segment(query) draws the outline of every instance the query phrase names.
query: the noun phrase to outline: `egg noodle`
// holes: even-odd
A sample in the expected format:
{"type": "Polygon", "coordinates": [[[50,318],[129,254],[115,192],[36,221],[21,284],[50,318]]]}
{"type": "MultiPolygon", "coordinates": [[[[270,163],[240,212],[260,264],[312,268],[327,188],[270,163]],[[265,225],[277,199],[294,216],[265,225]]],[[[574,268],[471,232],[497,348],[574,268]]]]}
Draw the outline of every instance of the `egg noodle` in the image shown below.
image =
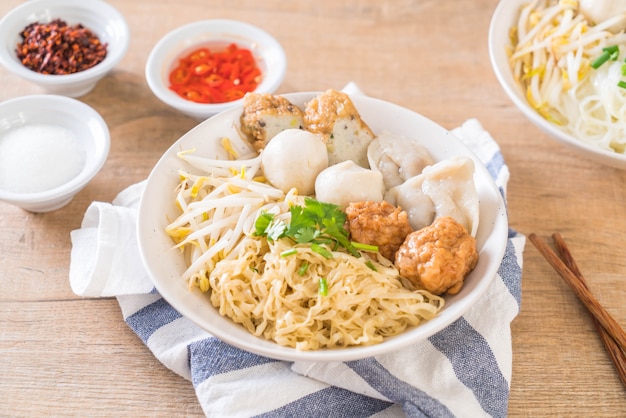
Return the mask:
{"type": "Polygon", "coordinates": [[[288,238],[270,241],[266,238],[253,235],[255,221],[260,212],[269,212],[278,218],[289,219],[289,207],[303,203],[303,197],[297,195],[295,189],[287,193],[268,185],[260,176],[260,159],[240,160],[216,160],[194,156],[189,152],[181,152],[178,156],[206,174],[199,176],[182,170],[175,200],[182,213],[165,228],[184,255],[189,268],[181,275],[190,285],[210,294],[210,301],[220,312],[256,335],[299,350],[306,350],[374,344],[434,317],[444,306],[444,299],[425,291],[409,289],[390,261],[363,253],[359,258],[342,251],[331,251],[332,257],[328,258],[312,249],[308,244],[296,244],[288,238]]]}
{"type": "Polygon", "coordinates": [[[626,53],[626,33],[612,33],[610,28],[625,19],[623,14],[592,25],[579,10],[578,0],[534,0],[522,7],[517,24],[511,30],[510,64],[515,78],[525,91],[528,102],[545,118],[587,143],[604,149],[624,154],[626,150],[626,89],[618,86],[621,80],[626,80],[622,73],[622,67],[626,53]],[[617,46],[617,52],[610,60],[596,68],[591,67],[594,61],[604,53],[606,48],[617,46]]]}

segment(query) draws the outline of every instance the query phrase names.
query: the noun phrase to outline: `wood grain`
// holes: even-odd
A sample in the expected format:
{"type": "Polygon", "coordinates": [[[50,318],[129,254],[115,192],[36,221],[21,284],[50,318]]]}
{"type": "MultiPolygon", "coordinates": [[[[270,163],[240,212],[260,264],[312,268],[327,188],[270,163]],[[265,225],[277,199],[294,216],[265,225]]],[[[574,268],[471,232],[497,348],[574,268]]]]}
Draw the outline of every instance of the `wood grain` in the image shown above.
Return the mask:
{"type": "MultiPolygon", "coordinates": [[[[626,347],[621,346],[612,338],[607,329],[605,329],[597,318],[594,318],[594,324],[601,340],[609,356],[613,362],[622,384],[626,386],[626,347]]],[[[558,252],[560,257],[572,272],[587,291],[588,287],[585,277],[579,269],[571,252],[564,239],[560,233],[553,233],[552,236],[554,244],[558,252]]]]}
{"type": "Polygon", "coordinates": [[[592,315],[604,329],[615,341],[620,349],[626,347],[626,333],[610,314],[604,308],[589,290],[584,279],[580,279],[577,275],[569,266],[566,261],[562,260],[550,247],[544,240],[532,232],[528,238],[535,246],[549,263],[566,282],[575,294],[592,315]]]}
{"type": "MultiPolygon", "coordinates": [[[[206,18],[233,18],[258,24],[277,37],[284,46],[290,65],[279,93],[342,87],[354,80],[367,94],[410,108],[451,129],[471,118],[477,118],[499,143],[511,173],[508,191],[510,226],[521,233],[547,236],[556,230],[565,235],[593,294],[622,327],[626,327],[626,260],[623,253],[626,240],[626,171],[603,167],[556,143],[532,125],[508,100],[491,70],[487,47],[488,24],[498,0],[321,0],[317,1],[183,0],[174,3],[164,0],[109,0],[126,18],[133,34],[128,53],[119,66],[82,100],[100,112],[111,128],[112,150],[103,170],[68,206],[49,214],[32,214],[0,202],[0,371],[0,416],[201,416],[191,384],[162,366],[124,323],[115,299],[83,299],[74,295],[69,286],[70,231],[79,227],[85,209],[93,200],[110,201],[125,187],[145,178],[164,150],[197,122],[162,105],[149,91],[142,72],[151,48],[166,32],[182,24],[206,18]]],[[[532,246],[527,245],[524,256],[521,314],[512,323],[513,358],[509,413],[511,417],[584,416],[605,417],[626,416],[626,394],[594,329],[594,323],[568,287],[532,246]]],[[[0,68],[0,101],[42,91],[0,68]]],[[[0,1],[0,17],[23,1],[19,0],[0,1]]]]}

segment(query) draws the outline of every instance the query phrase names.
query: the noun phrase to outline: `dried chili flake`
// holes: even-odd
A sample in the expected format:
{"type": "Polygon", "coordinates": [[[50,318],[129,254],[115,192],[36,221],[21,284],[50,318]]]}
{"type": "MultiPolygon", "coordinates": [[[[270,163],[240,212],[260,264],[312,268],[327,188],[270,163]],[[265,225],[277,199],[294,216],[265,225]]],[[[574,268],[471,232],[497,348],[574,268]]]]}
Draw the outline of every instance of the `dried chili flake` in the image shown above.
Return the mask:
{"type": "Polygon", "coordinates": [[[31,70],[39,73],[55,75],[70,74],[82,71],[97,65],[107,56],[107,43],[103,44],[95,34],[80,23],[70,27],[64,20],[56,19],[44,24],[35,22],[28,25],[20,32],[22,42],[17,45],[16,53],[22,64],[31,70]]]}

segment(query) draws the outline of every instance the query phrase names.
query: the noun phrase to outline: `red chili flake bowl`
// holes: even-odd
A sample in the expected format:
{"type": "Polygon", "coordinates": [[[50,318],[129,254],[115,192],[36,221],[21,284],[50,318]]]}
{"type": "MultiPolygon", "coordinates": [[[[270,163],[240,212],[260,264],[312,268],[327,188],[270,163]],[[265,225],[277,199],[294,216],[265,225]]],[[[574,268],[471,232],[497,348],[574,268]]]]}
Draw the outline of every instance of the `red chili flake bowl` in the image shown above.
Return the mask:
{"type": "MultiPolygon", "coordinates": [[[[101,0],[92,0],[87,3],[82,0],[31,0],[15,8],[0,20],[0,63],[13,74],[40,86],[45,92],[72,97],[83,96],[93,89],[99,80],[106,76],[121,60],[127,52],[130,38],[129,28],[123,15],[109,4],[101,0]],[[91,38],[97,38],[99,43],[106,46],[106,55],[88,68],[77,66],[71,63],[58,63],[57,67],[64,65],[75,66],[79,71],[63,74],[50,74],[48,70],[36,71],[23,64],[24,56],[18,53],[18,47],[23,41],[22,32],[32,24],[47,25],[53,24],[55,20],[59,20],[74,28],[81,26],[91,34],[91,38]]],[[[43,56],[39,65],[53,61],[53,54],[47,57],[43,56]]]]}

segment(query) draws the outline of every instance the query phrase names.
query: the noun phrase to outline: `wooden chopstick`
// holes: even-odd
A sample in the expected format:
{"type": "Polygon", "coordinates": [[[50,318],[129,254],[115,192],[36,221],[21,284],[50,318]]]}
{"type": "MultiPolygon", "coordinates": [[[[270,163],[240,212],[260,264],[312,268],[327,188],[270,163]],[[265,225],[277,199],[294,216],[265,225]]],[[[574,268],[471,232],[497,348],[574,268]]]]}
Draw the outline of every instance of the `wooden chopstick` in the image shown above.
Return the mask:
{"type": "MultiPolygon", "coordinates": [[[[626,351],[620,347],[594,316],[594,324],[601,339],[618,372],[619,377],[624,386],[626,386],[626,351]]],[[[568,267],[576,276],[581,283],[589,290],[586,280],[577,265],[562,236],[558,233],[554,233],[552,237],[556,248],[559,253],[561,258],[568,267]]]]}
{"type": "Polygon", "coordinates": [[[622,384],[626,387],[626,333],[613,318],[599,303],[593,296],[584,277],[578,267],[562,236],[558,233],[553,233],[552,238],[561,258],[540,238],[534,233],[529,235],[529,239],[546,259],[573,290],[579,299],[587,308],[592,315],[598,333],[617,371],[622,384]]]}

